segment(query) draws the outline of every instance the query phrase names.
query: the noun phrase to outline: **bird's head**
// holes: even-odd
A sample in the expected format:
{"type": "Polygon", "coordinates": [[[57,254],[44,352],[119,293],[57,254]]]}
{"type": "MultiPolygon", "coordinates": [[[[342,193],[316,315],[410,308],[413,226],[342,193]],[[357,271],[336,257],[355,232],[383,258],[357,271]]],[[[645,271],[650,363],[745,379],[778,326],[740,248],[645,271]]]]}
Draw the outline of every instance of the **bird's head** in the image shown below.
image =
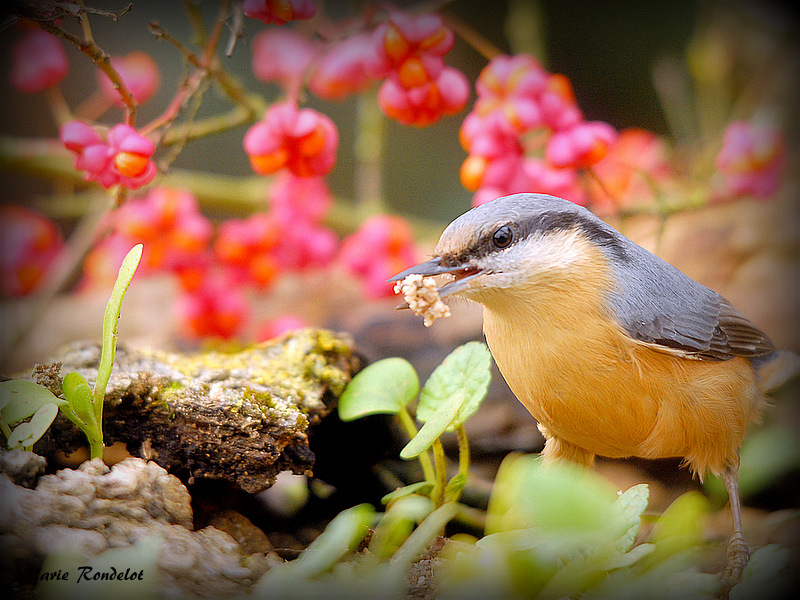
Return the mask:
{"type": "Polygon", "coordinates": [[[427,276],[448,275],[450,279],[439,290],[440,296],[456,295],[488,305],[516,296],[530,300],[539,294],[600,277],[609,272],[608,266],[612,261],[625,260],[626,252],[625,238],[586,209],[560,198],[541,194],[517,194],[497,199],[470,210],[453,221],[442,234],[431,259],[395,275],[390,281],[398,281],[413,273],[427,276]]]}

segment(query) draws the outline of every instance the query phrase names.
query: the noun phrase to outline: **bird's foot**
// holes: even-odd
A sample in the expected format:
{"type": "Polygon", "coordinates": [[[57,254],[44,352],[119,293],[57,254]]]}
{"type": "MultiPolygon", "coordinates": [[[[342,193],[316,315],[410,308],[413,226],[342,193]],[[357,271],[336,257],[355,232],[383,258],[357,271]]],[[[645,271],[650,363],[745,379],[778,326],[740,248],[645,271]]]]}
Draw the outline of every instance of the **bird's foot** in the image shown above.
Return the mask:
{"type": "Polygon", "coordinates": [[[732,536],[728,546],[727,559],[727,563],[721,577],[723,597],[727,597],[728,593],[734,585],[738,583],[750,557],[749,551],[743,535],[737,531],[732,536]]]}

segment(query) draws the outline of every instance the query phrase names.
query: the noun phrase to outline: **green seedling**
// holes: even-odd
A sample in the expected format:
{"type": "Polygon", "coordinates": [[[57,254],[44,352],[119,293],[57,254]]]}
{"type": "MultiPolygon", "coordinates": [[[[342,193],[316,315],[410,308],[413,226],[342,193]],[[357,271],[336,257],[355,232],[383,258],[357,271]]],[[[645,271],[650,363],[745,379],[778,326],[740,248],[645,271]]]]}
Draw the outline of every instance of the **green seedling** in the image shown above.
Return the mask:
{"type": "Polygon", "coordinates": [[[103,450],[102,415],[105,392],[111,373],[116,352],[117,336],[117,327],[122,302],[142,255],[142,245],[138,244],[128,252],[121,266],[104,314],[101,355],[97,378],[93,389],[79,372],[70,372],[64,378],[62,385],[64,399],[60,399],[47,389],[33,382],[25,380],[13,380],[0,383],[0,428],[6,437],[9,448],[31,449],[51,425],[59,410],[85,433],[89,442],[90,458],[102,458],[103,450]]]}
{"type": "Polygon", "coordinates": [[[339,415],[342,420],[347,421],[373,414],[394,414],[411,439],[400,453],[400,457],[407,460],[418,458],[425,480],[396,490],[383,499],[388,503],[410,494],[427,494],[437,507],[457,500],[466,482],[469,465],[469,448],[463,423],[477,410],[487,391],[491,376],[491,355],[484,343],[470,342],[456,349],[436,368],[420,392],[418,376],[412,365],[402,358],[388,358],[370,365],[353,378],[339,399],[339,415]],[[439,437],[445,432],[454,430],[457,434],[459,450],[459,472],[448,481],[443,447],[439,437]],[[415,413],[416,419],[424,425],[418,430],[408,406],[419,395],[415,413]]]}

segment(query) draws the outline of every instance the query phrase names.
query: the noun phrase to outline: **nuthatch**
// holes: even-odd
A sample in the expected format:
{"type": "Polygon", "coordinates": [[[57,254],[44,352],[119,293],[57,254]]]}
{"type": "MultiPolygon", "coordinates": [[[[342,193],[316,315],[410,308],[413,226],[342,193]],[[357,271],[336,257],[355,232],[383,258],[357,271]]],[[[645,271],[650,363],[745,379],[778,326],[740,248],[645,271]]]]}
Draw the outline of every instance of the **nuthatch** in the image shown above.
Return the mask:
{"type": "Polygon", "coordinates": [[[681,457],[700,478],[708,471],[721,477],[729,494],[734,523],[724,580],[736,582],[749,557],[743,534],[738,484],[738,453],[747,425],[758,418],[765,399],[759,388],[757,368],[777,354],[771,341],[723,297],[693,280],[669,264],[634,243],[586,209],[556,197],[539,194],[517,194],[493,200],[458,217],[444,231],[435,249],[435,257],[396,275],[390,281],[400,280],[411,274],[432,275],[449,274],[453,280],[439,289],[440,296],[456,295],[483,304],[483,331],[496,363],[515,395],[536,419],[546,439],[543,455],[548,459],[563,458],[589,466],[595,456],[656,458],[681,457]]]}

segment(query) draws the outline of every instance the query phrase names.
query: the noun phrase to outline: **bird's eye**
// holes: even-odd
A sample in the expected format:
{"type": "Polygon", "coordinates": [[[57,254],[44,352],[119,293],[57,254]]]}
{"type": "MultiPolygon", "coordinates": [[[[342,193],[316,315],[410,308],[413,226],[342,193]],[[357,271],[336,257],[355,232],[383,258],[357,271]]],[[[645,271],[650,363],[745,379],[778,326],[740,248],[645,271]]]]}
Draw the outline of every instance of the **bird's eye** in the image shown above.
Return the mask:
{"type": "Polygon", "coordinates": [[[495,231],[492,237],[492,241],[495,247],[499,249],[505,248],[511,244],[514,238],[513,232],[510,226],[504,224],[495,231]]]}

